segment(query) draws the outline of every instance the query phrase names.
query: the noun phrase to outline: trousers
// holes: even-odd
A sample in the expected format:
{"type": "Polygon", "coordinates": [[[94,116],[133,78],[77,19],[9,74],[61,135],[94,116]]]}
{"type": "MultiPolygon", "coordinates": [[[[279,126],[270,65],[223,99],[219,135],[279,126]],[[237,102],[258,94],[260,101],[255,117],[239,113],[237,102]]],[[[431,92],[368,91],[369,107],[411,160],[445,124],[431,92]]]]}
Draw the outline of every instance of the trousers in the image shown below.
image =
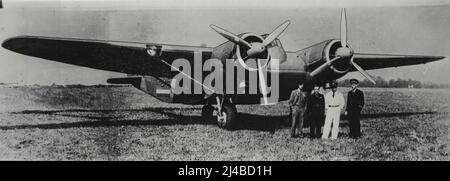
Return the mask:
{"type": "Polygon", "coordinates": [[[323,118],[323,113],[319,113],[317,114],[312,114],[309,116],[310,124],[310,137],[313,138],[320,138],[322,136],[321,131],[322,126],[324,117],[323,118]]]}
{"type": "Polygon", "coordinates": [[[358,138],[361,136],[360,127],[360,110],[351,110],[349,111],[348,112],[348,118],[349,122],[350,134],[349,133],[350,138],[358,138]]]}
{"type": "Polygon", "coordinates": [[[296,135],[296,130],[298,127],[300,134],[302,134],[303,124],[303,120],[304,110],[302,108],[298,108],[294,106],[291,110],[292,116],[292,121],[290,133],[291,137],[295,137],[296,135]]]}
{"type": "Polygon", "coordinates": [[[327,110],[323,133],[322,135],[322,139],[327,139],[329,138],[330,130],[331,132],[331,139],[336,139],[338,135],[339,130],[339,126],[341,109],[338,107],[329,107],[327,110]],[[331,127],[332,125],[332,129],[331,127]]]}

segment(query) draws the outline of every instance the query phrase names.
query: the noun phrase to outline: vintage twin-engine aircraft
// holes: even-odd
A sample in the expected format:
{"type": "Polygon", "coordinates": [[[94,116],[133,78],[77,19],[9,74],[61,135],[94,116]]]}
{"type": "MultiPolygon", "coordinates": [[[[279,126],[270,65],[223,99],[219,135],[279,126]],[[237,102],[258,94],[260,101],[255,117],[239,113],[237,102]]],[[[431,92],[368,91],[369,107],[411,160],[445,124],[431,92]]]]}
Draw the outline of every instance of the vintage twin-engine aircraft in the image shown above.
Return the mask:
{"type": "MultiPolygon", "coordinates": [[[[216,47],[201,47],[132,42],[95,40],[29,36],[20,36],[11,38],[3,42],[2,46],[7,49],[21,54],[74,65],[109,71],[124,73],[131,75],[140,75],[108,79],[108,83],[117,84],[130,84],[164,102],[198,105],[204,105],[201,116],[212,117],[215,113],[219,127],[231,130],[236,123],[237,111],[235,105],[240,104],[259,104],[262,97],[267,96],[265,78],[258,72],[265,68],[269,71],[277,71],[279,78],[279,96],[276,102],[288,99],[292,90],[300,84],[313,85],[311,84],[323,85],[339,78],[352,71],[358,71],[365,77],[374,83],[372,78],[365,70],[420,64],[443,59],[443,56],[420,56],[355,53],[347,41],[347,29],[345,8],[341,12],[340,39],[332,39],[324,41],[298,51],[285,51],[278,38],[291,22],[286,21],[269,34],[261,35],[250,33],[244,33],[237,35],[215,25],[209,26],[228,41],[216,47]],[[176,59],[183,58],[193,62],[195,52],[201,52],[201,58],[203,62],[212,58],[218,59],[223,63],[231,61],[246,68],[246,73],[257,71],[260,89],[257,94],[238,94],[216,93],[208,94],[203,91],[199,94],[173,94],[170,82],[172,78],[181,72],[173,71],[171,64],[176,59]],[[279,59],[278,71],[267,66],[261,66],[262,60],[266,64],[272,59],[279,59]],[[245,65],[247,59],[257,60],[259,66],[255,69],[245,65]],[[215,109],[212,105],[217,105],[215,109]]],[[[193,84],[202,83],[198,80],[189,77],[193,84]]],[[[204,71],[203,75],[207,75],[208,71],[204,71]]]]}

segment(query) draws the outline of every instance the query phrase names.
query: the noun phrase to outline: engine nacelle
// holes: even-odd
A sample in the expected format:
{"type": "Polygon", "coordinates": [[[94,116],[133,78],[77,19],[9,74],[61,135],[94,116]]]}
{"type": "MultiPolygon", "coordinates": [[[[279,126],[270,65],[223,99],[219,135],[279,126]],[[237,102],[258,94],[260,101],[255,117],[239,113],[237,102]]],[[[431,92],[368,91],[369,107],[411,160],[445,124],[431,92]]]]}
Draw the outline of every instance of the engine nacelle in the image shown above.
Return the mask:
{"type": "MultiPolygon", "coordinates": [[[[243,47],[230,41],[228,41],[214,48],[212,53],[211,58],[215,58],[225,62],[228,59],[233,59],[238,63],[245,68],[253,70],[257,70],[256,65],[249,65],[242,59],[247,57],[247,51],[250,50],[246,47],[243,47]]],[[[271,42],[261,54],[257,54],[260,59],[266,59],[271,58],[268,60],[278,59],[280,64],[288,59],[285,51],[279,39],[275,39],[275,40],[271,42]]],[[[252,33],[246,33],[238,35],[250,44],[255,42],[259,43],[263,42],[264,38],[269,35],[259,35],[252,33]]],[[[263,68],[267,65],[269,61],[263,61],[263,68]]],[[[253,60],[254,58],[248,58],[253,60]]]]}
{"type": "MultiPolygon", "coordinates": [[[[263,68],[267,66],[267,65],[270,60],[277,59],[279,60],[279,63],[285,62],[287,60],[287,56],[285,51],[279,39],[275,39],[272,43],[267,46],[265,51],[261,54],[257,55],[259,59],[264,59],[269,60],[269,61],[265,61],[263,68]]],[[[242,66],[247,68],[247,66],[249,70],[257,70],[258,68],[259,67],[254,67],[254,65],[248,65],[242,60],[248,56],[247,54],[248,48],[240,46],[241,45],[236,45],[234,58],[240,63],[246,65],[242,65],[242,66]]],[[[268,35],[262,35],[262,36],[252,33],[246,33],[241,35],[241,39],[242,38],[251,44],[255,42],[262,43],[264,39],[268,35]]],[[[255,58],[257,57],[252,57],[249,59],[255,58]]]]}
{"type": "MultiPolygon", "coordinates": [[[[301,58],[305,63],[305,69],[308,73],[313,71],[322,65],[326,63],[330,63],[332,59],[336,58],[336,53],[342,46],[339,40],[333,39],[331,40],[327,40],[298,51],[296,52],[297,56],[301,58]]],[[[329,70],[325,71],[314,77],[310,77],[316,82],[325,83],[337,79],[343,76],[350,71],[351,66],[350,61],[350,56],[345,58],[340,58],[339,60],[335,61],[330,65],[329,70]]]]}

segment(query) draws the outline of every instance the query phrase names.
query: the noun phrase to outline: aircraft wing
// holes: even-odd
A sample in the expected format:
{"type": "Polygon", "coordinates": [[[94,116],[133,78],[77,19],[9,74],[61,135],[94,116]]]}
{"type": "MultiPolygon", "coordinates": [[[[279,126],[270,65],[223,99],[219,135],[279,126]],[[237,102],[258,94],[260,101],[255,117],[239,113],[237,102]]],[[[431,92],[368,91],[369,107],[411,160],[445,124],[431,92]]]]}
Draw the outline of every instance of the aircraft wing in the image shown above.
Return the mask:
{"type": "MultiPolygon", "coordinates": [[[[365,70],[378,69],[393,67],[405,66],[409,65],[424,64],[430,62],[440,60],[446,57],[440,56],[432,56],[410,55],[400,55],[378,54],[356,53],[355,52],[354,57],[354,62],[365,70]]],[[[350,71],[358,71],[354,67],[350,71]]]]}
{"type": "Polygon", "coordinates": [[[174,59],[184,58],[190,61],[194,60],[194,52],[202,51],[202,59],[209,59],[213,48],[203,47],[171,45],[149,43],[113,41],[64,38],[29,36],[19,36],[5,40],[1,45],[7,49],[22,54],[68,64],[115,72],[138,75],[146,75],[163,77],[172,75],[170,64],[174,59]],[[155,56],[150,56],[148,52],[149,49],[155,56]]]}

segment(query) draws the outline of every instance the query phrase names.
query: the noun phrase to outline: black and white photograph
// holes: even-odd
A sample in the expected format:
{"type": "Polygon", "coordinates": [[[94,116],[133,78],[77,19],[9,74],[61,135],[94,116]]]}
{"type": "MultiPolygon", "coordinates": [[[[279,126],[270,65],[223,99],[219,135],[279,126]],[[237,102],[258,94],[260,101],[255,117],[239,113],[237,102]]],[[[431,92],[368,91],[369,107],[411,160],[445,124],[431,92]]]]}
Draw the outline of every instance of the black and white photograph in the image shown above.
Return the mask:
{"type": "MultiPolygon", "coordinates": [[[[450,161],[450,1],[442,0],[318,0],[229,0],[99,0],[0,0],[0,160],[5,161],[450,161]]],[[[231,166],[219,171],[230,176],[234,174],[271,175],[277,168],[254,165],[234,172],[231,166]]],[[[218,170],[200,170],[183,166],[174,171],[179,175],[203,175],[207,178],[218,170]]]]}

